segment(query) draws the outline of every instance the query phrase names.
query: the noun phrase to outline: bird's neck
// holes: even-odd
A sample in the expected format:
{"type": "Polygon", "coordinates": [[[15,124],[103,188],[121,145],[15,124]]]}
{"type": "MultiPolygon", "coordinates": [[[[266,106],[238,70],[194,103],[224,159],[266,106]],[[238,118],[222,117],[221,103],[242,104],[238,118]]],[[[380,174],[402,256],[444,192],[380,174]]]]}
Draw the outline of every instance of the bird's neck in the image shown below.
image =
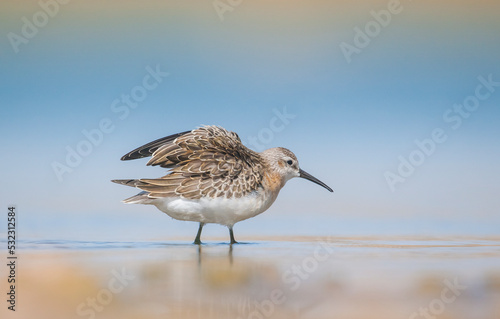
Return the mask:
{"type": "Polygon", "coordinates": [[[264,176],[263,181],[265,185],[265,189],[266,189],[274,195],[278,196],[277,195],[281,189],[284,185],[284,181],[279,173],[265,173],[264,176]]]}

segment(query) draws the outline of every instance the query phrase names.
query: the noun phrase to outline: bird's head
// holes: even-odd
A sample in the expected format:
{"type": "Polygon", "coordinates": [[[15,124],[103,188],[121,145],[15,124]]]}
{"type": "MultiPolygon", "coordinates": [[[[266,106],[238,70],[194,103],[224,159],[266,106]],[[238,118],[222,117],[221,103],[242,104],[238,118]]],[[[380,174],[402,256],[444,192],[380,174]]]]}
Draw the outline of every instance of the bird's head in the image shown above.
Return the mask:
{"type": "Polygon", "coordinates": [[[321,181],[303,170],[299,166],[298,161],[294,153],[287,149],[280,147],[268,149],[262,152],[261,155],[265,160],[270,169],[274,172],[277,172],[281,177],[282,185],[292,178],[296,177],[300,177],[306,179],[315,183],[327,189],[328,191],[333,192],[331,188],[321,181]]]}

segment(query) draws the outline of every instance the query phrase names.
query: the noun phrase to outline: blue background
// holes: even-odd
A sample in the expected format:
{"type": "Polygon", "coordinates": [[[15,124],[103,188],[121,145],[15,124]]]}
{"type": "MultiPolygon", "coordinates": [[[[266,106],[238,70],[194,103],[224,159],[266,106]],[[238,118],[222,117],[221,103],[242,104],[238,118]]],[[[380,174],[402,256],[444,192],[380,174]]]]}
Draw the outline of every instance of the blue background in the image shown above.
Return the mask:
{"type": "MultiPolygon", "coordinates": [[[[116,178],[158,177],[165,173],[162,169],[145,167],[146,160],[122,162],[118,159],[128,151],[154,139],[207,124],[220,125],[239,134],[244,141],[269,128],[276,111],[285,109],[295,117],[264,146],[284,146],[296,153],[302,168],[334,188],[334,195],[305,180],[290,180],[268,212],[236,226],[235,231],[243,236],[270,235],[369,233],[440,234],[499,234],[500,86],[455,131],[443,119],[444,112],[474,93],[480,75],[500,81],[500,36],[499,3],[480,0],[477,5],[448,1],[437,4],[431,1],[402,2],[403,10],[348,63],[339,47],[342,42],[353,44],[354,29],[374,20],[369,11],[386,9],[387,1],[366,1],[361,3],[314,1],[244,2],[220,18],[210,1],[200,4],[152,1],[73,2],[60,6],[58,13],[15,53],[7,35],[12,32],[21,35],[22,17],[30,18],[41,9],[36,1],[1,4],[0,83],[2,102],[0,121],[2,160],[0,192],[2,205],[17,204],[24,237],[61,238],[151,238],[157,236],[192,236],[198,225],[171,220],[152,207],[123,204],[119,201],[134,194],[135,190],[108,182],[116,178]],[[393,192],[383,176],[387,171],[396,172],[402,155],[405,159],[417,148],[414,141],[429,138],[436,127],[444,130],[448,138],[393,192]],[[85,138],[81,131],[96,129],[103,118],[110,118],[115,128],[60,182],[52,167],[54,162],[66,163],[67,147],[74,148],[85,138]],[[147,68],[158,66],[169,75],[123,120],[110,108],[113,101],[142,83],[147,68]]],[[[226,237],[225,229],[208,227],[208,234],[226,237]]]]}

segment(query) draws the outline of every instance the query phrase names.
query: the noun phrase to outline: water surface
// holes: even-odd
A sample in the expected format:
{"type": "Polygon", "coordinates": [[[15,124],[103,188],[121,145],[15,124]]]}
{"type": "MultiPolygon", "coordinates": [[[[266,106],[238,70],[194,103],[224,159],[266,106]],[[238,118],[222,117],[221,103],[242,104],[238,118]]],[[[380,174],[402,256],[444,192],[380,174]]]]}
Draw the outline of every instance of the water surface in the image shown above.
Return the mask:
{"type": "Polygon", "coordinates": [[[500,318],[500,237],[448,236],[441,237],[419,236],[379,236],[293,236],[253,236],[240,238],[245,243],[229,246],[224,238],[207,237],[205,245],[195,246],[186,238],[161,238],[157,240],[137,241],[26,240],[19,242],[18,257],[18,310],[15,317],[24,318],[177,318],[379,318],[425,318],[420,309],[426,309],[437,318],[500,318]],[[455,284],[455,291],[449,289],[455,284]]]}

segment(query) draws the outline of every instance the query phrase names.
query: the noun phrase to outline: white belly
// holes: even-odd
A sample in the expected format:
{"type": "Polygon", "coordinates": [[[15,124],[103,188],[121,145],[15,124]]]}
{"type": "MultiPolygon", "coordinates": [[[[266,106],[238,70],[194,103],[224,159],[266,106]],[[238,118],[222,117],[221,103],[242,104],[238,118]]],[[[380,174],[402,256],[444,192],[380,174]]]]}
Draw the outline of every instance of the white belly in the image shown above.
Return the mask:
{"type": "Polygon", "coordinates": [[[193,200],[182,198],[165,198],[155,199],[152,203],[160,210],[174,219],[207,223],[215,223],[227,226],[231,226],[238,222],[255,216],[267,210],[276,199],[277,195],[265,196],[263,194],[255,193],[245,197],[228,199],[224,198],[216,198],[214,199],[204,198],[197,200],[193,200]]]}

